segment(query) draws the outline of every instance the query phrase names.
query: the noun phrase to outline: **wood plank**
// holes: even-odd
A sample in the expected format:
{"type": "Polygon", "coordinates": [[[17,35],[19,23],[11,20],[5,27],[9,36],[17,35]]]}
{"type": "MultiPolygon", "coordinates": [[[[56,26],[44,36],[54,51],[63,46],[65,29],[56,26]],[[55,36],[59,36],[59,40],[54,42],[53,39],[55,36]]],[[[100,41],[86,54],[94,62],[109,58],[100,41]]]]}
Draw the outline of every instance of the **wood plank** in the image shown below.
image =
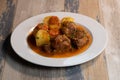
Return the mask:
{"type": "Polygon", "coordinates": [[[5,54],[6,54],[4,50],[5,50],[5,46],[4,48],[5,43],[4,43],[8,35],[10,34],[11,30],[10,30],[12,26],[14,15],[16,3],[16,0],[11,0],[13,1],[9,0],[10,1],[4,0],[0,0],[0,80],[2,80],[2,76],[4,69],[5,64],[4,66],[5,62],[5,54]]]}
{"type": "Polygon", "coordinates": [[[53,0],[49,0],[49,3],[48,1],[40,0],[32,1],[34,0],[27,0],[23,1],[24,0],[20,1],[19,1],[17,6],[17,10],[15,16],[16,17],[13,24],[13,29],[21,22],[28,18],[32,16],[38,15],[42,13],[53,12],[59,11],[63,11],[64,9],[64,0],[59,1],[53,0]],[[20,10],[22,11],[19,11],[20,10]]]}
{"type": "MultiPolygon", "coordinates": [[[[80,65],[76,65],[78,66],[68,67],[66,68],[65,73],[68,80],[84,80],[84,75],[83,77],[82,71],[80,65]]],[[[65,0],[65,11],[69,12],[78,13],[79,7],[79,1],[81,0],[65,0]]]]}
{"type": "MultiPolygon", "coordinates": [[[[104,52],[103,50],[102,54],[93,60],[88,62],[81,65],[71,67],[63,68],[51,68],[34,65],[24,60],[17,56],[15,52],[12,49],[10,43],[10,37],[7,38],[5,42],[4,50],[5,51],[1,50],[0,55],[1,56],[1,53],[5,53],[6,55],[6,60],[0,58],[1,62],[0,60],[0,80],[25,80],[99,80],[108,80],[107,68],[106,63],[106,58],[105,54],[107,54],[107,59],[109,72],[110,80],[119,80],[120,69],[119,68],[119,57],[116,58],[116,56],[119,56],[118,51],[119,53],[119,48],[120,46],[116,44],[120,42],[119,38],[117,38],[117,35],[114,39],[115,41],[112,40],[112,37],[119,33],[120,29],[119,31],[119,17],[115,16],[109,17],[112,15],[107,15],[106,5],[107,5],[107,9],[110,10],[110,14],[112,11],[110,6],[116,7],[114,11],[114,14],[119,15],[119,8],[118,3],[115,5],[116,3],[116,1],[110,0],[110,3],[109,0],[101,0],[99,5],[99,1],[97,0],[91,0],[93,1],[87,0],[65,0],[65,4],[64,1],[64,0],[59,1],[55,0],[49,0],[49,2],[48,2],[45,0],[35,0],[37,1],[29,0],[19,0],[18,2],[14,20],[14,22],[10,21],[4,21],[7,22],[13,23],[13,27],[12,30],[22,21],[30,17],[41,13],[57,11],[66,11],[78,13],[82,13],[83,14],[91,17],[94,19],[95,19],[102,24],[109,30],[109,33],[113,33],[113,29],[114,31],[116,30],[112,28],[114,27],[117,28],[117,32],[114,34],[109,34],[111,41],[109,44],[110,48],[109,46],[104,52]],[[116,22],[111,19],[114,19],[115,21],[116,17],[118,20],[116,22]],[[113,52],[115,52],[115,56],[113,58],[113,52]],[[108,54],[105,52],[111,53],[112,54],[108,54]],[[3,70],[3,66],[4,68],[4,72],[2,71],[1,70],[3,70]],[[109,52],[109,49],[111,49],[111,52],[109,52]],[[103,23],[105,22],[104,21],[109,21],[107,22],[103,23]],[[111,73],[114,72],[114,75],[111,73]],[[113,60],[111,63],[111,59],[113,60]],[[114,62],[116,62],[115,64],[114,66],[114,62]],[[103,8],[102,9],[102,10],[99,9],[103,8]],[[117,24],[117,26],[115,26],[115,25],[117,24]],[[104,20],[103,19],[104,16],[104,20]],[[1,65],[2,63],[2,67],[1,65]]],[[[4,41],[4,40],[7,36],[9,33],[5,34],[3,35],[5,36],[0,36],[0,40],[4,41]]],[[[3,7],[5,8],[0,8],[0,13],[5,11],[5,13],[7,9],[8,11],[7,7],[3,7]]],[[[11,28],[12,27],[6,27],[9,25],[5,26],[5,29],[8,28],[8,33],[11,28]]],[[[16,4],[16,0],[15,3],[13,1],[12,5],[14,5],[16,4]]],[[[7,6],[3,4],[0,4],[0,5],[5,6],[7,6]]],[[[2,19],[0,15],[0,21],[2,19]]],[[[5,2],[1,2],[6,4],[6,1],[5,2]]],[[[12,20],[10,19],[8,18],[8,20],[12,20]]],[[[1,31],[5,31],[0,29],[1,31]]],[[[0,47],[0,49],[2,48],[4,47],[0,47]]],[[[10,1],[12,0],[7,0],[10,1]]],[[[12,16],[14,15],[9,15],[12,16]]],[[[0,27],[1,29],[1,24],[0,27]]]]}
{"type": "Polygon", "coordinates": [[[1,50],[2,50],[2,46],[4,38],[3,39],[2,32],[2,15],[4,11],[5,13],[6,7],[6,1],[4,0],[5,1],[0,1],[1,2],[0,5],[1,5],[0,10],[0,80],[2,79],[2,77],[1,79],[2,75],[4,64],[4,58],[3,60],[4,57],[1,50]],[[3,8],[2,9],[2,7],[3,7],[3,8]]]}
{"type": "Polygon", "coordinates": [[[81,0],[80,2],[79,13],[86,15],[94,19],[96,19],[99,15],[100,17],[99,6],[99,1],[98,0],[94,0],[92,1],[88,0],[84,1],[86,0],[81,0]]]}
{"type": "Polygon", "coordinates": [[[104,20],[105,21],[104,24],[108,34],[108,44],[106,50],[105,49],[106,55],[107,63],[109,78],[109,80],[120,80],[120,53],[119,55],[120,51],[120,44],[119,46],[120,40],[120,1],[118,0],[100,0],[100,4],[101,10],[103,14],[104,20]]]}
{"type": "MultiPolygon", "coordinates": [[[[4,70],[2,78],[2,80],[17,80],[15,79],[20,80],[61,80],[65,79],[64,75],[65,71],[64,73],[64,68],[58,68],[60,69],[55,68],[51,68],[39,66],[32,64],[24,60],[17,56],[15,52],[12,49],[10,45],[10,42],[8,42],[6,46],[7,48],[7,52],[4,70]]],[[[14,30],[14,29],[16,26],[17,25],[22,21],[32,16],[42,13],[54,11],[63,11],[64,9],[64,0],[62,0],[59,2],[56,0],[51,0],[48,2],[45,0],[35,0],[37,1],[29,0],[19,0],[17,6],[15,17],[12,30],[14,30]]]]}
{"type": "MultiPolygon", "coordinates": [[[[102,80],[108,80],[107,66],[106,65],[105,51],[104,50],[101,54],[101,55],[90,61],[81,65],[82,74],[84,75],[84,79],[87,80],[99,80],[97,79],[102,80]]],[[[80,0],[80,4],[79,13],[86,15],[96,20],[101,23],[104,23],[101,21],[103,21],[101,13],[99,7],[99,0],[91,0],[93,1],[87,0],[80,0]]]]}
{"type": "MultiPolygon", "coordinates": [[[[100,56],[93,60],[88,62],[89,63],[82,64],[81,66],[77,66],[77,68],[78,72],[77,70],[76,73],[79,72],[79,77],[76,77],[76,79],[81,80],[80,77],[85,80],[97,80],[97,78],[99,78],[101,80],[108,80],[108,76],[106,70],[107,72],[106,64],[105,66],[106,62],[105,64],[104,54],[100,56]],[[101,71],[103,74],[100,73],[99,69],[101,69],[101,71]],[[79,71],[80,69],[81,71],[80,73],[79,71]],[[97,76],[97,77],[93,77],[96,76],[97,76]],[[91,66],[92,65],[94,66],[91,66]]],[[[79,5],[80,7],[77,6],[77,7],[73,4],[72,3],[75,3],[69,0],[67,3],[71,3],[68,5],[66,4],[65,3],[66,7],[65,11],[69,11],[78,12],[85,15],[89,16],[94,19],[95,19],[99,22],[102,22],[102,18],[101,20],[102,17],[99,16],[101,16],[99,10],[99,2],[95,0],[93,1],[85,0],[87,1],[83,0],[80,0],[80,4],[79,5]],[[71,10],[66,10],[69,9],[71,10]],[[79,11],[78,9],[79,7],[79,11]],[[72,5],[74,6],[71,6],[72,5]],[[90,8],[92,9],[89,9],[90,8]]],[[[73,79],[72,76],[71,78],[73,79]]],[[[74,69],[73,71],[75,71],[74,69]]],[[[77,4],[78,6],[78,3],[77,4]]]]}
{"type": "Polygon", "coordinates": [[[79,8],[79,0],[65,0],[65,4],[64,7],[66,12],[72,12],[77,13],[79,8]]]}

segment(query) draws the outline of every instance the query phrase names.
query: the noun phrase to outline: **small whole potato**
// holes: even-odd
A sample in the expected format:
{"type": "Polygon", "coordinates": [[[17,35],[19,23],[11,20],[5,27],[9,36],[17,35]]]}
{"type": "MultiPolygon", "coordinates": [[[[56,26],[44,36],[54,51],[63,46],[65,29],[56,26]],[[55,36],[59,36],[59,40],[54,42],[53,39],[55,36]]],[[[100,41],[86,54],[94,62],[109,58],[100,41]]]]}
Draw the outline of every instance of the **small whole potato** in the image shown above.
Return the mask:
{"type": "Polygon", "coordinates": [[[38,47],[44,45],[45,44],[49,44],[50,40],[50,36],[48,32],[44,30],[38,30],[38,31],[35,36],[36,43],[36,47],[37,45],[38,47]]]}
{"type": "Polygon", "coordinates": [[[49,25],[59,25],[60,20],[59,19],[57,16],[51,16],[49,20],[49,25]]]}
{"type": "Polygon", "coordinates": [[[42,23],[39,24],[34,28],[33,33],[34,37],[36,35],[37,31],[41,30],[45,30],[48,31],[48,26],[46,24],[42,23]]]}

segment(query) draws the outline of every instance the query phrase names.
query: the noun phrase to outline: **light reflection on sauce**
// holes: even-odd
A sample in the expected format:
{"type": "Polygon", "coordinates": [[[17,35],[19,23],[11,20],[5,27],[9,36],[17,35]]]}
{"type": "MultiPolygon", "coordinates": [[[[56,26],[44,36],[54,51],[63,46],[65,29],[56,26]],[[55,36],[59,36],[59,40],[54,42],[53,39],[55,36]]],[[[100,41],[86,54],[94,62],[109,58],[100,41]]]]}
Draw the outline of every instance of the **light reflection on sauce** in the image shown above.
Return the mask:
{"type": "Polygon", "coordinates": [[[32,32],[28,35],[27,40],[27,42],[29,46],[32,50],[38,54],[46,57],[55,58],[63,58],[70,57],[80,54],[86,50],[88,49],[92,42],[92,37],[88,30],[87,30],[81,26],[80,26],[77,28],[84,29],[87,33],[87,35],[89,40],[86,45],[85,45],[79,49],[76,49],[71,52],[61,53],[46,53],[41,50],[40,49],[40,48],[36,46],[35,39],[32,33],[32,32]]]}

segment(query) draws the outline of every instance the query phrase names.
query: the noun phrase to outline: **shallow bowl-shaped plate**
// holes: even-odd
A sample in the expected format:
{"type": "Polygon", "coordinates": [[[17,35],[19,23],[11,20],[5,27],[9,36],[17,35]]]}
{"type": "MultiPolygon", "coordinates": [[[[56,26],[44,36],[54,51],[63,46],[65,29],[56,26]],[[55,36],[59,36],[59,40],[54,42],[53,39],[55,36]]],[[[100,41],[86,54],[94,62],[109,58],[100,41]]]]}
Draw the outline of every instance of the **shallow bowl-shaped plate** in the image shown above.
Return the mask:
{"type": "Polygon", "coordinates": [[[83,63],[95,58],[97,56],[103,51],[106,45],[107,41],[107,35],[105,30],[103,26],[96,21],[86,16],[79,14],[72,13],[66,12],[54,12],[50,13],[47,13],[38,15],[30,18],[26,20],[19,24],[13,32],[11,36],[11,43],[12,47],[16,53],[17,54],[24,59],[35,64],[46,66],[55,67],[62,67],[71,66],[83,63]],[[72,57],[64,58],[50,58],[42,56],[37,54],[29,48],[29,47],[26,40],[28,35],[31,31],[33,28],[34,27],[44,19],[44,17],[49,16],[51,15],[57,16],[61,19],[66,16],[69,16],[74,18],[76,23],[80,24],[86,27],[90,32],[93,38],[93,41],[89,48],[87,50],[80,54],[72,57]]]}

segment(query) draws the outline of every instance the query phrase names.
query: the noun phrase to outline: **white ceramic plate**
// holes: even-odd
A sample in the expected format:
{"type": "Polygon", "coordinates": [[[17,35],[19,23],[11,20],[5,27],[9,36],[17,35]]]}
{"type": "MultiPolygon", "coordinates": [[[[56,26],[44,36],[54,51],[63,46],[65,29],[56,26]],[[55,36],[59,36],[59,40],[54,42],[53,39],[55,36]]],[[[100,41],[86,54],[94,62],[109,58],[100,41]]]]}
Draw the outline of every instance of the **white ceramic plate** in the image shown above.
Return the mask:
{"type": "Polygon", "coordinates": [[[11,43],[12,47],[19,56],[28,61],[39,65],[54,67],[62,67],[71,66],[83,63],[88,61],[94,58],[100,54],[104,49],[106,45],[107,41],[107,35],[105,30],[103,26],[101,25],[96,21],[86,16],[79,14],[72,13],[66,12],[54,12],[50,13],[47,13],[38,15],[30,18],[26,20],[19,24],[13,32],[11,36],[11,43]],[[50,58],[42,56],[37,54],[29,48],[28,44],[27,43],[26,39],[29,33],[33,28],[34,27],[39,23],[42,22],[43,18],[47,16],[51,16],[49,15],[54,15],[59,17],[60,19],[66,16],[70,16],[74,18],[76,23],[78,23],[84,26],[91,32],[93,39],[93,41],[90,47],[85,51],[81,54],[79,55],[67,58],[50,58]]]}

